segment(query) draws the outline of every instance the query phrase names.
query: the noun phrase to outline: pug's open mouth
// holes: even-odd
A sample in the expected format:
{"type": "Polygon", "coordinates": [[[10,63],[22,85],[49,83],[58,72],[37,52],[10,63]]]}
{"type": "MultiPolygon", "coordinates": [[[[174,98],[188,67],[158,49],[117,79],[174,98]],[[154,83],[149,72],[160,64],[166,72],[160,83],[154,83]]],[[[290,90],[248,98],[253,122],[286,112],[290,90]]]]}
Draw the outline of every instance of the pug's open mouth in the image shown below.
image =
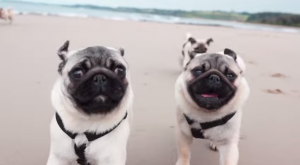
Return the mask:
{"type": "Polygon", "coordinates": [[[218,98],[218,96],[220,95],[216,94],[212,93],[214,94],[201,94],[202,97],[207,98],[218,98]]]}
{"type": "Polygon", "coordinates": [[[215,71],[211,71],[213,72],[209,72],[202,76],[192,81],[188,86],[188,90],[190,95],[193,100],[198,106],[207,110],[217,110],[219,109],[228,103],[233,97],[235,93],[236,89],[232,84],[233,83],[229,82],[223,74],[215,71]],[[212,81],[211,77],[212,75],[218,78],[218,81],[212,81]]]}

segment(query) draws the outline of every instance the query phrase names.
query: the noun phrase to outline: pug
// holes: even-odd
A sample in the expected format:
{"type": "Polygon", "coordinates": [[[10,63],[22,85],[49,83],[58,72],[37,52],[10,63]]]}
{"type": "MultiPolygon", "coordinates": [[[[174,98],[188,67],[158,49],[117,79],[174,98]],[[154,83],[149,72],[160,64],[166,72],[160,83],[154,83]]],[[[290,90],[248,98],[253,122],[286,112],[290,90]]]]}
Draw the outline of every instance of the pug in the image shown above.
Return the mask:
{"type": "Polygon", "coordinates": [[[219,151],[221,165],[237,165],[239,156],[238,146],[240,135],[240,130],[242,114],[242,109],[250,94],[250,90],[244,74],[246,67],[241,57],[237,55],[234,51],[226,48],[224,51],[216,53],[192,54],[195,57],[185,66],[183,71],[176,81],[175,90],[175,96],[177,104],[177,118],[176,133],[177,139],[178,159],[176,165],[189,165],[191,156],[190,148],[194,139],[205,139],[209,140],[211,149],[219,151]]]}
{"type": "Polygon", "coordinates": [[[14,14],[12,9],[10,8],[6,8],[8,9],[2,8],[0,6],[0,19],[2,19],[6,21],[9,21],[10,25],[13,21],[14,14]]]}
{"type": "Polygon", "coordinates": [[[185,66],[190,60],[194,58],[193,55],[196,54],[206,53],[208,49],[208,48],[213,40],[212,38],[206,39],[197,39],[193,37],[190,33],[187,33],[186,36],[186,40],[183,45],[182,48],[182,55],[179,60],[182,67],[186,67],[185,66]],[[196,53],[191,53],[191,52],[195,52],[196,53]]]}
{"type": "Polygon", "coordinates": [[[130,133],[129,116],[130,118],[133,101],[133,93],[130,80],[130,75],[128,65],[124,58],[124,49],[118,49],[100,46],[88,47],[83,49],[70,51],[68,50],[69,44],[68,40],[58,51],[58,55],[61,61],[58,67],[59,76],[54,85],[51,96],[52,104],[56,112],[51,122],[50,126],[51,142],[50,153],[47,164],[48,165],[125,165],[126,159],[126,149],[128,137],[130,133]]]}

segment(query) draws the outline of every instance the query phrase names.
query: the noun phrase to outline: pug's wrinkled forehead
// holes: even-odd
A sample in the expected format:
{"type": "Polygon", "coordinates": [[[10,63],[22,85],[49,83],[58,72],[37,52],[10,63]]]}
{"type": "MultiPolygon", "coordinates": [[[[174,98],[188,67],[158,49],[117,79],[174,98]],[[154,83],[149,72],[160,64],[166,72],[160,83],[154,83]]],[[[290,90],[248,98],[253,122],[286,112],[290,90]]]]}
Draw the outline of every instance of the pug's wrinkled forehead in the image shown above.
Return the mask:
{"type": "Polygon", "coordinates": [[[236,74],[240,74],[242,71],[238,65],[236,59],[237,58],[235,53],[234,52],[230,50],[232,52],[227,52],[228,48],[223,55],[223,53],[207,53],[196,55],[194,59],[190,61],[190,63],[186,66],[185,70],[188,71],[192,70],[199,67],[204,71],[208,71],[212,69],[216,69],[223,73],[227,71],[228,69],[236,73],[236,74]],[[227,53],[229,54],[224,54],[227,53]]]}
{"type": "Polygon", "coordinates": [[[122,48],[116,49],[116,48],[100,46],[96,46],[84,48],[84,49],[68,51],[68,47],[69,45],[68,41],[59,49],[58,54],[62,60],[62,62],[59,67],[60,72],[68,72],[72,70],[72,68],[82,64],[89,69],[90,68],[97,66],[102,67],[104,67],[108,69],[112,69],[117,66],[121,65],[125,67],[126,68],[128,68],[127,62],[123,59],[124,53],[124,49],[122,48]]]}

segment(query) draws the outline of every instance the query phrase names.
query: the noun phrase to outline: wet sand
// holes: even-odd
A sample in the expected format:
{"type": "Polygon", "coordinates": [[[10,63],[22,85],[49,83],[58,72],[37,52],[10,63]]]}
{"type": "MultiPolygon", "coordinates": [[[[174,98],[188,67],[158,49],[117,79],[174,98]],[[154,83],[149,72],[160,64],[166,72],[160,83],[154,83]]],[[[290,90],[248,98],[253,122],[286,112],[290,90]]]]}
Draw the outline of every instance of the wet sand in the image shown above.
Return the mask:
{"type": "MultiPolygon", "coordinates": [[[[14,24],[10,26],[0,20],[0,39],[1,69],[0,93],[1,107],[0,123],[1,137],[0,165],[41,165],[46,163],[49,150],[49,124],[54,111],[50,102],[50,91],[57,75],[58,59],[56,51],[68,38],[71,42],[70,49],[76,49],[92,45],[121,46],[125,48],[125,56],[130,66],[135,97],[134,112],[134,122],[128,147],[128,165],[175,165],[176,159],[176,151],[174,131],[175,115],[174,82],[180,71],[178,59],[186,32],[190,32],[196,36],[204,38],[212,37],[215,41],[212,45],[210,51],[218,51],[228,47],[239,53],[245,59],[247,66],[246,75],[252,90],[251,96],[245,107],[242,128],[242,139],[240,145],[240,165],[299,165],[300,159],[298,147],[300,146],[300,110],[300,81],[299,66],[300,56],[299,52],[300,34],[295,34],[242,30],[230,28],[180,25],[124,21],[116,21],[88,18],[90,19],[33,16],[17,16],[14,24]],[[271,76],[278,73],[285,76],[271,76]]],[[[203,164],[208,165],[218,165],[218,154],[209,150],[207,141],[197,140],[193,148],[191,165],[203,164]]]]}

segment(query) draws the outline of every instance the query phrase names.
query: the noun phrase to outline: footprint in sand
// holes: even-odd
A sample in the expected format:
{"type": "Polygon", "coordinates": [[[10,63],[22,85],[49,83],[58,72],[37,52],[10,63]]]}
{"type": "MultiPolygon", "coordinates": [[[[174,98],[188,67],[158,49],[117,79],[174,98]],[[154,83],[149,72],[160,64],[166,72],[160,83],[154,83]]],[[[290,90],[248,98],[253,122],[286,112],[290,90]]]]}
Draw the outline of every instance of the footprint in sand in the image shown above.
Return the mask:
{"type": "Polygon", "coordinates": [[[257,63],[253,61],[248,61],[247,63],[254,65],[257,63]]]}
{"type": "MultiPolygon", "coordinates": [[[[266,91],[267,93],[276,94],[283,94],[284,92],[282,90],[278,89],[267,89],[266,91]]],[[[283,78],[288,77],[286,75],[279,73],[275,73],[271,75],[271,77],[278,78],[283,78]]]]}
{"type": "Polygon", "coordinates": [[[288,77],[286,75],[279,73],[275,73],[270,76],[272,77],[279,78],[283,78],[288,77]]]}
{"type": "Polygon", "coordinates": [[[245,140],[246,138],[246,136],[242,135],[240,135],[240,140],[245,140]]]}
{"type": "Polygon", "coordinates": [[[276,94],[283,94],[284,92],[282,90],[278,89],[267,89],[266,91],[267,93],[276,94]]]}

